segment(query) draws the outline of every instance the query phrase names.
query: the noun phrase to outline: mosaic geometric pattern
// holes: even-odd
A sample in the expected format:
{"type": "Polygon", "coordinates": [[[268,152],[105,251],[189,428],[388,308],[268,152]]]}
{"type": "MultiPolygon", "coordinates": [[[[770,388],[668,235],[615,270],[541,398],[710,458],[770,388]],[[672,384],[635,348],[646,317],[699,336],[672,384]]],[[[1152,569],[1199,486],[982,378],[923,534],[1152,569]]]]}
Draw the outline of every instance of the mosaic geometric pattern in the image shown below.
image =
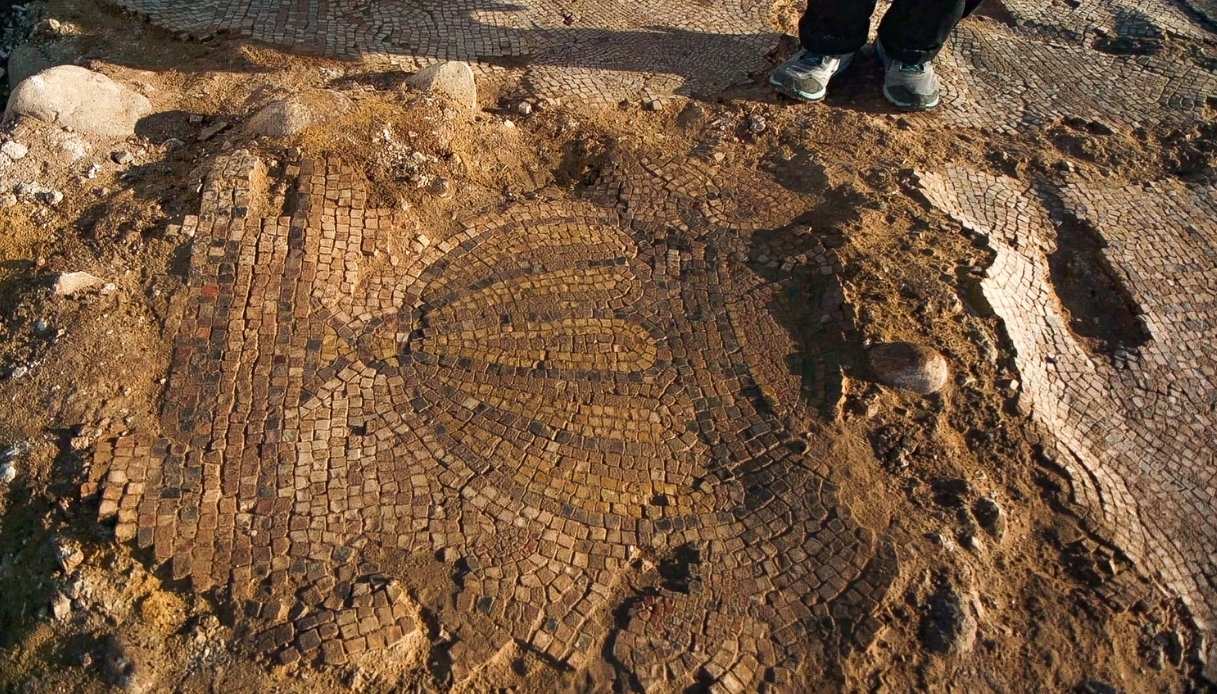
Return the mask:
{"type": "MultiPolygon", "coordinates": [[[[1059,444],[1058,461],[1072,476],[1076,500],[1123,550],[1181,596],[1210,640],[1217,627],[1217,526],[1211,511],[1217,503],[1217,360],[1212,351],[1217,332],[1217,188],[1163,181],[1141,186],[1110,187],[1091,183],[1072,184],[1059,191],[954,167],[943,174],[922,175],[922,189],[933,204],[988,239],[997,256],[983,283],[984,294],[1002,319],[1015,349],[1023,386],[1023,403],[1059,444]],[[1065,287],[1073,273],[1107,310],[1087,316],[1065,287]],[[1095,239],[1096,257],[1086,260],[1085,238],[1095,239]],[[1135,323],[1118,325],[1121,312],[1135,323]],[[1067,236],[1071,241],[1065,249],[1057,248],[1067,236]]],[[[1209,666],[1217,662],[1210,647],[1209,666]]]]}
{"type": "Polygon", "coordinates": [[[630,2],[593,2],[586,0],[529,0],[518,2],[491,0],[304,0],[297,2],[267,0],[114,0],[118,5],[147,16],[160,26],[201,36],[224,31],[279,45],[339,58],[373,55],[413,70],[439,60],[465,60],[483,67],[525,67],[524,87],[538,96],[615,101],[623,98],[717,91],[765,66],[764,55],[777,39],[769,20],[770,4],[760,0],[634,0],[630,2]]]}
{"type": "Polygon", "coordinates": [[[1013,132],[1021,128],[1048,125],[1065,116],[1091,120],[1126,129],[1164,125],[1186,125],[1206,117],[1206,100],[1217,93],[1217,74],[1198,65],[1155,55],[1113,55],[1081,45],[1044,39],[1031,32],[1006,28],[989,22],[983,24],[962,22],[936,62],[944,76],[943,117],[948,124],[1013,132]]]}
{"type": "MultiPolygon", "coordinates": [[[[118,538],[132,540],[197,590],[219,589],[243,605],[262,646],[282,659],[342,663],[395,642],[421,625],[408,597],[409,577],[391,575],[392,558],[426,553],[450,563],[457,614],[441,616],[456,640],[450,654],[458,678],[513,642],[574,668],[604,655],[631,681],[681,688],[702,682],[730,692],[793,687],[794,672],[813,643],[828,651],[867,641],[875,627],[870,614],[895,574],[894,554],[837,503],[830,461],[814,459],[784,421],[803,396],[783,357],[806,349],[779,321],[804,322],[798,310],[821,310],[826,323],[844,308],[826,291],[814,305],[754,262],[754,235],[788,227],[800,212],[797,197],[742,178],[741,194],[716,188],[702,164],[621,162],[592,190],[591,201],[556,199],[528,202],[478,219],[449,239],[408,238],[393,213],[369,209],[361,180],[334,162],[305,163],[274,176],[243,150],[222,161],[207,181],[201,213],[181,225],[194,238],[190,275],[158,432],[120,439],[99,451],[89,492],[100,492],[102,518],[116,518],[118,538]]],[[[830,260],[808,243],[804,273],[823,278],[830,260]]]]}

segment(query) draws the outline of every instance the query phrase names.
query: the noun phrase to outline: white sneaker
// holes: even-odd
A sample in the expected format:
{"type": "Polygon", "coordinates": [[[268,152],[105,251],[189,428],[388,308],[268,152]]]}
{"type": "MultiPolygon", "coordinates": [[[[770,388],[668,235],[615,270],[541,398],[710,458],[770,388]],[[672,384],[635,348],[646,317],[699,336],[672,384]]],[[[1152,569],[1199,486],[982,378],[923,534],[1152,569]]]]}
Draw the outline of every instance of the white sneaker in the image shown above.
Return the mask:
{"type": "Polygon", "coordinates": [[[790,59],[775,69],[770,76],[770,82],[780,93],[799,100],[813,102],[822,100],[826,95],[828,85],[831,79],[848,67],[854,57],[854,53],[838,55],[821,55],[801,50],[790,59]]]}

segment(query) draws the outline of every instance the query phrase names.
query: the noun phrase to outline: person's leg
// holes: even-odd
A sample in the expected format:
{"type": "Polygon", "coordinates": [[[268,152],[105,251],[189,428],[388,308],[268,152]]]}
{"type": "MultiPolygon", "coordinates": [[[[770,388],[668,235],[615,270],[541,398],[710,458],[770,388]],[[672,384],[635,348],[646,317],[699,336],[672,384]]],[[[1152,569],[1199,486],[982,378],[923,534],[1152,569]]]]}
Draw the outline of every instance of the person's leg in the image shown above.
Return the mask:
{"type": "Polygon", "coordinates": [[[883,94],[890,102],[903,109],[922,110],[934,108],[940,103],[941,89],[932,61],[967,10],[968,0],[895,0],[882,20],[879,31],[878,54],[885,67],[883,94]]]}
{"type": "Polygon", "coordinates": [[[907,64],[918,64],[930,62],[942,48],[949,35],[964,15],[968,0],[895,0],[881,22],[879,33],[879,40],[887,56],[896,61],[907,64]]]}
{"type": "Polygon", "coordinates": [[[799,24],[800,41],[804,49],[812,53],[823,55],[837,55],[851,53],[860,49],[867,43],[871,17],[877,0],[808,0],[808,7],[799,24]]]}
{"type": "Polygon", "coordinates": [[[849,66],[855,52],[867,42],[870,18],[876,0],[808,0],[808,6],[799,26],[802,50],[773,71],[770,76],[770,83],[782,93],[793,98],[805,101],[819,101],[825,97],[830,80],[849,66]]]}

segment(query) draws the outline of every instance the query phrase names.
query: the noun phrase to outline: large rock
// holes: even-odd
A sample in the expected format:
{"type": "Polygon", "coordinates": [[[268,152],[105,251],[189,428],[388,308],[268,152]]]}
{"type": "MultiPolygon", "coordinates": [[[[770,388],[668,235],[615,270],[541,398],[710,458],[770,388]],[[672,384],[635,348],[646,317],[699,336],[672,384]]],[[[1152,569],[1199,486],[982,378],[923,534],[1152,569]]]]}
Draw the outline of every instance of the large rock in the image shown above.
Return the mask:
{"type": "Polygon", "coordinates": [[[24,115],[85,133],[116,138],[133,136],[136,122],[151,112],[152,107],[148,99],[104,75],[76,66],[65,65],[48,69],[21,82],[10,95],[5,116],[24,115]]]}
{"type": "Polygon", "coordinates": [[[944,356],[931,348],[906,342],[878,344],[870,349],[869,358],[871,369],[876,379],[886,385],[907,390],[924,395],[937,392],[946,386],[950,373],[949,366],[944,356]]]}
{"type": "Polygon", "coordinates": [[[477,90],[473,71],[467,62],[451,61],[430,66],[418,72],[409,78],[408,83],[418,89],[429,92],[442,94],[470,110],[478,110],[477,90]]]}
{"type": "Polygon", "coordinates": [[[269,103],[252,116],[246,125],[246,129],[250,134],[278,138],[290,137],[302,131],[314,122],[314,116],[311,110],[304,104],[294,100],[277,100],[269,103]]]}

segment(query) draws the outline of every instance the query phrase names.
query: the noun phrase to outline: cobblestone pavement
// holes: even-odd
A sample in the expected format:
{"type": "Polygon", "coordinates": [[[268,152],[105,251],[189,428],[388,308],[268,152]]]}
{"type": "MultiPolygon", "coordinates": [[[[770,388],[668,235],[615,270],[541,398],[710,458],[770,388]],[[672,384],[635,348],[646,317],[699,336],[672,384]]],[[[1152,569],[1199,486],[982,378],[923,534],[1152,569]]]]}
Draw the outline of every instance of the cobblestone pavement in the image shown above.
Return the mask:
{"type": "MultiPolygon", "coordinates": [[[[516,76],[521,89],[534,95],[603,102],[676,93],[710,96],[769,67],[763,56],[777,44],[778,34],[770,19],[770,4],[759,0],[604,2],[563,2],[548,0],[508,3],[485,0],[435,1],[303,0],[295,4],[266,0],[112,0],[164,26],[202,36],[225,30],[287,47],[341,57],[373,55],[414,68],[443,58],[473,61],[483,69],[516,76]]],[[[1217,86],[1211,65],[1181,62],[1160,55],[1165,37],[1211,38],[1211,30],[1199,14],[1168,0],[1091,0],[1070,4],[1012,0],[1006,4],[1009,23],[966,21],[945,49],[939,64],[945,75],[945,123],[1011,130],[1069,115],[1132,125],[1191,122],[1204,114],[1205,99],[1217,86]]]]}
{"type": "MultiPolygon", "coordinates": [[[[729,691],[753,691],[763,680],[787,689],[808,643],[866,642],[874,626],[869,614],[895,572],[894,554],[836,503],[829,461],[815,459],[781,420],[802,394],[784,359],[801,351],[771,309],[788,295],[746,244],[753,228],[789,226],[799,207],[778,186],[749,183],[739,195],[725,193],[695,164],[620,161],[586,200],[527,202],[477,220],[451,239],[399,241],[394,214],[367,208],[361,180],[341,165],[315,161],[272,176],[254,156],[241,151],[221,162],[206,184],[201,213],[181,229],[194,236],[188,296],[179,325],[160,431],[120,439],[98,457],[102,517],[117,517],[117,537],[134,541],[199,590],[222,588],[244,605],[262,646],[285,662],[318,659],[331,664],[392,644],[421,627],[400,580],[379,568],[384,557],[422,552],[442,557],[457,578],[454,673],[458,678],[513,640],[575,667],[610,643],[611,661],[643,686],[686,684],[706,675],[729,691]]],[[[800,266],[813,275],[831,277],[829,251],[807,246],[800,266]]],[[[845,309],[830,281],[816,306],[826,318],[845,309]]]]}
{"type": "Polygon", "coordinates": [[[1023,381],[1023,405],[1059,443],[1055,459],[1070,473],[1081,508],[1138,563],[1149,568],[1185,600],[1202,628],[1212,631],[1217,613],[1217,524],[1210,511],[1217,502],[1213,485],[1217,444],[1217,359],[1211,349],[1217,334],[1217,188],[1166,181],[1124,187],[1080,182],[1058,190],[954,167],[942,173],[922,176],[923,189],[932,203],[987,239],[997,255],[983,284],[984,293],[1006,325],[1023,381]],[[1077,289],[1097,297],[1097,303],[1079,304],[1077,289]]]}
{"type": "Polygon", "coordinates": [[[768,21],[768,4],[754,0],[732,0],[708,3],[691,0],[636,0],[629,2],[593,2],[589,0],[529,0],[523,3],[494,0],[305,0],[298,2],[263,0],[118,0],[117,4],[150,17],[158,25],[200,36],[229,31],[278,45],[336,57],[379,56],[411,69],[441,60],[467,60],[490,72],[499,67],[524,66],[522,88],[541,95],[613,102],[627,96],[715,92],[765,66],[764,55],[777,38],[768,21]]]}

